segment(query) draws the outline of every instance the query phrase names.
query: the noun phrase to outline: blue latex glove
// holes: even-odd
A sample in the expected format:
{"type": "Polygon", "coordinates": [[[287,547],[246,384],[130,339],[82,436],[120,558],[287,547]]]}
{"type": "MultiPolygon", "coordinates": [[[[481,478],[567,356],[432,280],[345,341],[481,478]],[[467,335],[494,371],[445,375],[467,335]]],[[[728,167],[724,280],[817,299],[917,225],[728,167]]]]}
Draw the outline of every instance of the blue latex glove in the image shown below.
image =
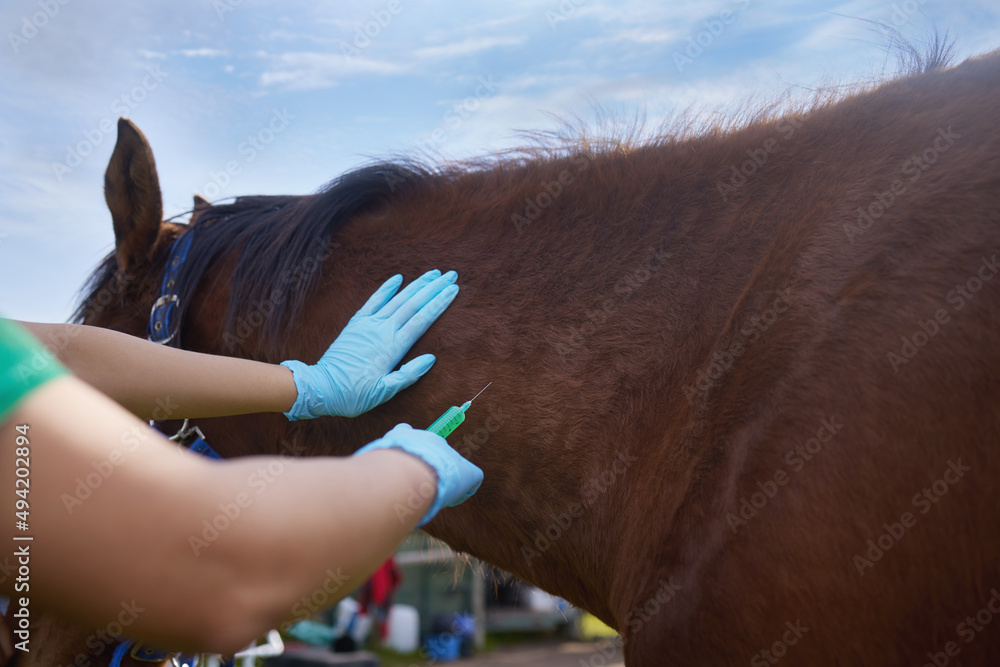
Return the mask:
{"type": "Polygon", "coordinates": [[[355,456],[374,449],[397,448],[417,457],[433,468],[438,478],[438,485],[435,500],[417,527],[422,526],[428,522],[444,507],[453,507],[459,505],[473,495],[479,488],[483,479],[483,471],[462,456],[449,445],[445,439],[429,431],[413,429],[410,425],[403,423],[393,428],[383,437],[366,445],[357,451],[355,456]]]}
{"type": "Polygon", "coordinates": [[[403,277],[397,274],[384,283],[352,318],[316,365],[307,365],[297,361],[285,361],[281,363],[292,371],[298,395],[290,411],[284,414],[290,421],[330,415],[352,417],[359,415],[388,400],[401,390],[411,385],[430,369],[436,358],[430,354],[422,355],[406,363],[397,372],[393,370],[416,341],[452,302],[458,292],[457,273],[451,271],[442,276],[438,269],[425,274],[411,283],[397,295],[403,277]]]}

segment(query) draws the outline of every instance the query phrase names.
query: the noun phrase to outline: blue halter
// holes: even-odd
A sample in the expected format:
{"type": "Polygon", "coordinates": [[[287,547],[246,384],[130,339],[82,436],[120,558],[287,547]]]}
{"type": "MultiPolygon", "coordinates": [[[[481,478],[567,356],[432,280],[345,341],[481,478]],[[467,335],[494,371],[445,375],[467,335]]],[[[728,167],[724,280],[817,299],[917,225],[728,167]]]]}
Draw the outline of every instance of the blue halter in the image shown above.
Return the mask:
{"type": "MultiPolygon", "coordinates": [[[[177,315],[180,302],[178,294],[179,288],[177,279],[187,256],[195,235],[196,228],[190,227],[174,241],[171,248],[161,285],[161,294],[154,303],[150,313],[150,318],[147,330],[149,341],[179,348],[180,321],[177,315]]],[[[197,436],[189,446],[190,450],[209,458],[218,459],[222,458],[205,440],[203,435],[197,427],[189,430],[186,420],[180,431],[171,438],[183,445],[191,433],[197,436]]]]}
{"type": "Polygon", "coordinates": [[[177,279],[181,268],[186,259],[195,234],[195,228],[190,227],[175,240],[171,248],[161,285],[161,294],[152,307],[148,327],[148,341],[179,347],[178,335],[181,322],[176,318],[179,303],[177,279]]]}

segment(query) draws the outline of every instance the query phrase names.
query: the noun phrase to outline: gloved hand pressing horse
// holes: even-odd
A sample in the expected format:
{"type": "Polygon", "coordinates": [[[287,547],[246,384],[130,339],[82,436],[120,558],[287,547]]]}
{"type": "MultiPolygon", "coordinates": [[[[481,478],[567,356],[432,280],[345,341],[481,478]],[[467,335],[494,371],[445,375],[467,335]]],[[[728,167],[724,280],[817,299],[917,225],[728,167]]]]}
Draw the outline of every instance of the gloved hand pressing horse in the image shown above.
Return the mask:
{"type": "Polygon", "coordinates": [[[440,271],[434,269],[411,283],[401,293],[395,294],[402,283],[402,276],[396,275],[386,281],[351,319],[317,364],[309,366],[298,361],[285,361],[281,363],[292,371],[298,395],[290,411],[284,414],[290,421],[330,415],[352,417],[359,415],[390,399],[402,389],[411,385],[430,369],[436,358],[430,354],[421,355],[393,371],[409,349],[455,298],[459,288],[455,283],[458,275],[452,270],[442,276],[440,271]]]}
{"type": "Polygon", "coordinates": [[[459,505],[473,495],[479,488],[483,479],[483,473],[481,469],[463,457],[449,445],[445,439],[434,433],[427,431],[414,429],[407,424],[402,423],[393,428],[383,437],[364,446],[356,452],[355,456],[375,449],[398,448],[421,459],[435,470],[438,480],[438,485],[435,498],[433,503],[417,526],[422,526],[428,522],[444,507],[453,507],[459,505]]]}

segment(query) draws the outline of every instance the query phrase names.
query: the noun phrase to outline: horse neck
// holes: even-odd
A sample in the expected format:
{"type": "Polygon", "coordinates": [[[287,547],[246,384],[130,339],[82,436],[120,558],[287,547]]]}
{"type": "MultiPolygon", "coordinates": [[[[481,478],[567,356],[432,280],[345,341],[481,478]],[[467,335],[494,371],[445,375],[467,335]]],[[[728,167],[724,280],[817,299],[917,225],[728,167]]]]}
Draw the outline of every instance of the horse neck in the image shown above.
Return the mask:
{"type": "MultiPolygon", "coordinates": [[[[682,385],[692,379],[678,369],[693,368],[712,342],[711,327],[722,328],[737,291],[718,276],[748,275],[731,251],[711,238],[716,230],[703,219],[678,220],[661,211],[684,208],[654,163],[641,170],[651,182],[616,189],[603,182],[598,163],[568,161],[524,174],[512,186],[501,173],[468,177],[480,180],[403,199],[390,210],[354,218],[337,236],[341,252],[326,261],[321,283],[287,342],[287,357],[313,362],[382,280],[399,271],[409,280],[433,267],[458,270],[461,293],[445,315],[418,341],[407,358],[430,351],[439,358],[434,368],[410,390],[361,417],[288,424],[279,416],[240,418],[219,429],[223,455],[303,450],[309,454],[347,454],[402,422],[426,427],[449,406],[461,404],[492,381],[448,442],[484,470],[485,480],[479,492],[463,505],[442,511],[426,530],[455,547],[560,595],[621,627],[622,604],[617,591],[656,580],[658,573],[633,571],[634,553],[669,541],[673,514],[683,501],[698,455],[672,449],[692,415],[682,385]],[[528,226],[517,227],[512,220],[539,191],[539,183],[562,183],[563,198],[528,226]],[[700,247],[714,252],[712,283],[703,284],[705,253],[676,251],[700,247]],[[624,525],[624,517],[645,517],[656,508],[657,527],[624,525]],[[461,189],[495,194],[471,199],[458,194],[461,189]],[[648,191],[639,204],[632,188],[648,191]]],[[[197,319],[218,321],[225,294],[213,301],[208,296],[197,319]]],[[[206,352],[222,337],[218,327],[205,329],[206,352]]],[[[214,438],[217,430],[211,425],[201,427],[214,438]]]]}
{"type": "MultiPolygon", "coordinates": [[[[496,192],[473,202],[447,191],[404,202],[391,215],[355,220],[338,240],[358,257],[381,257],[330,267],[330,285],[347,285],[359,271],[373,284],[399,269],[409,279],[432,267],[458,270],[461,290],[454,304],[415,346],[410,356],[431,351],[438,363],[421,382],[372,414],[351,422],[359,441],[380,435],[400,421],[426,427],[447,407],[469,399],[491,381],[448,442],[482,468],[486,478],[480,491],[463,505],[443,511],[426,531],[455,547],[562,596],[610,622],[622,621],[618,590],[657,573],[632,571],[635,550],[670,539],[671,515],[683,501],[696,458],[670,451],[689,415],[678,366],[705,341],[691,332],[677,333],[688,311],[723,320],[706,289],[696,294],[689,278],[700,258],[675,256],[673,237],[709,234],[707,223],[697,231],[675,227],[669,216],[634,208],[627,188],[611,194],[616,201],[598,203],[601,187],[598,169],[589,163],[575,175],[559,202],[529,226],[518,229],[510,216],[523,210],[525,197],[537,196],[539,183],[558,182],[563,166],[523,176],[523,184],[506,190],[485,174],[480,182],[455,186],[496,192]],[[656,530],[626,524],[648,515],[654,505],[659,518],[656,530]]],[[[342,321],[350,315],[331,306],[311,321],[342,321]]],[[[565,168],[578,171],[580,164],[570,161],[565,168]]]]}

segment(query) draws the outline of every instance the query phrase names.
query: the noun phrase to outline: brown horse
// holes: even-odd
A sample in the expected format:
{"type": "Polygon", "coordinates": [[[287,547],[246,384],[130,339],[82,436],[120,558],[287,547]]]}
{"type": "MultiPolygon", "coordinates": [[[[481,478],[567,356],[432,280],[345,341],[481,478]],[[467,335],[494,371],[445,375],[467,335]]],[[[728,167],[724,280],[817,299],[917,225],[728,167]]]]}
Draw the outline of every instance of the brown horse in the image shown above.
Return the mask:
{"type": "MultiPolygon", "coordinates": [[[[198,231],[181,275],[181,345],[194,350],[267,360],[316,359],[381,280],[398,271],[411,279],[430,267],[458,270],[462,289],[454,304],[412,351],[437,353],[438,365],[412,389],[362,417],[290,423],[278,414],[200,421],[199,426],[225,457],[304,449],[307,455],[346,455],[401,422],[424,426],[492,381],[450,441],[486,472],[479,494],[429,523],[428,533],[589,610],[621,633],[627,665],[796,665],[1000,664],[1000,514],[995,505],[1000,480],[1000,154],[1000,53],[952,68],[916,74],[790,116],[761,119],[742,129],[615,146],[579,142],[434,172],[412,164],[381,164],[347,174],[315,196],[249,197],[221,207],[199,203],[190,227],[198,231]]],[[[186,227],[164,221],[152,152],[141,132],[124,119],[105,182],[118,246],[94,278],[80,321],[143,336],[171,243],[186,227]]]]}

